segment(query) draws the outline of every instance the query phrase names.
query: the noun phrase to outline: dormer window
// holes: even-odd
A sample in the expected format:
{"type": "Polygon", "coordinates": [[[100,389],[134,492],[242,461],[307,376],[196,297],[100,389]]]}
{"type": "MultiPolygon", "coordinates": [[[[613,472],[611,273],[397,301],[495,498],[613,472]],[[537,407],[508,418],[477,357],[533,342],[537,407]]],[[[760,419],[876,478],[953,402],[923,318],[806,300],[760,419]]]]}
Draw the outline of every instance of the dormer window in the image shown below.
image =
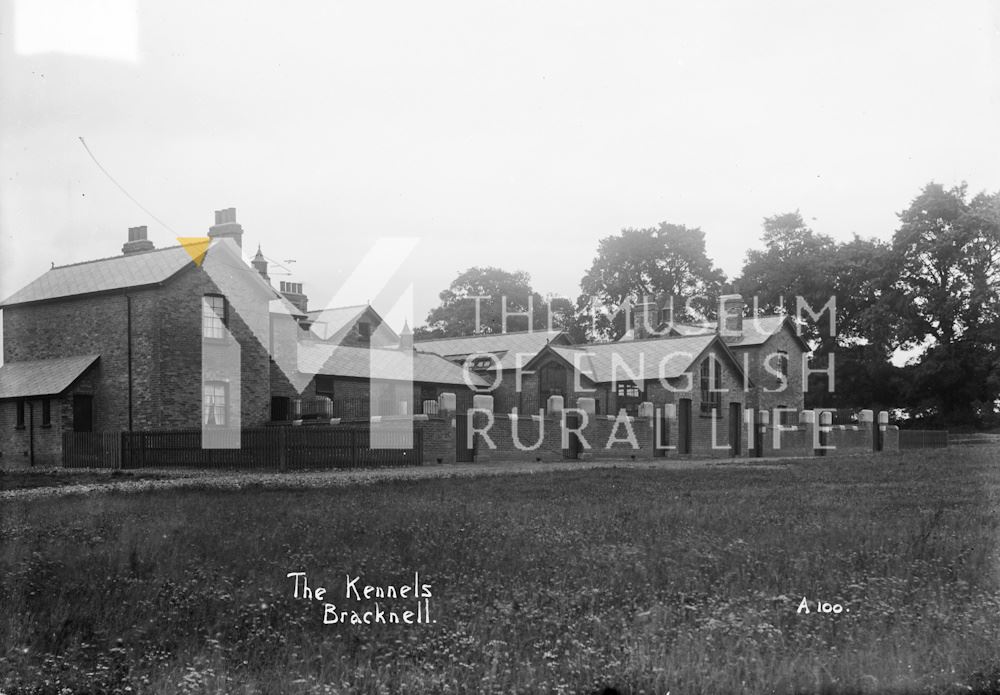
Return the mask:
{"type": "Polygon", "coordinates": [[[489,357],[478,357],[473,360],[471,369],[476,370],[487,370],[492,367],[494,362],[493,358],[489,357]]]}
{"type": "Polygon", "coordinates": [[[225,338],[227,333],[228,319],[227,303],[224,297],[220,295],[204,295],[203,300],[202,324],[203,328],[203,338],[220,340],[225,338]]]}

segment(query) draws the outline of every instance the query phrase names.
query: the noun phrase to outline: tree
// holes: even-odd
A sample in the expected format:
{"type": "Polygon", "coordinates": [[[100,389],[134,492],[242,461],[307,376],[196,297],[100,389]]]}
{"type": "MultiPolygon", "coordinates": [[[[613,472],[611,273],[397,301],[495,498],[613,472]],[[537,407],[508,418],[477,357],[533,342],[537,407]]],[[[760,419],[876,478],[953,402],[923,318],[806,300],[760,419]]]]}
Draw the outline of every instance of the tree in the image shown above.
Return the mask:
{"type": "Polygon", "coordinates": [[[528,317],[511,314],[526,314],[531,304],[532,330],[546,330],[548,326],[550,304],[552,312],[552,327],[557,330],[572,330],[575,322],[573,303],[563,298],[544,298],[532,289],[529,274],[522,271],[509,272],[493,267],[473,267],[459,274],[449,287],[439,294],[441,304],[429,312],[426,326],[416,329],[415,338],[451,337],[479,333],[504,333],[503,316],[505,301],[507,314],[506,332],[528,330],[528,317]],[[476,320],[477,302],[479,296],[479,321],[476,320]]]}
{"type": "Polygon", "coordinates": [[[927,346],[925,351],[909,370],[910,403],[924,418],[948,425],[981,425],[995,417],[1000,396],[1000,319],[1000,193],[981,193],[969,199],[966,183],[949,189],[931,182],[900,215],[900,225],[893,238],[893,247],[898,259],[899,276],[895,284],[898,297],[907,299],[898,304],[901,340],[909,346],[927,346]]]}
{"type": "Polygon", "coordinates": [[[804,338],[812,344],[814,356],[812,367],[819,369],[829,366],[830,355],[834,357],[834,391],[828,391],[826,375],[814,375],[806,395],[807,407],[898,406],[902,376],[890,360],[896,342],[892,327],[895,321],[892,307],[893,251],[890,245],[876,239],[865,239],[855,235],[850,242],[839,242],[807,227],[799,211],[764,218],[762,239],[765,248],[749,250],[741,275],[734,283],[751,307],[765,313],[782,311],[795,316],[800,299],[814,313],[828,306],[835,309],[833,331],[827,314],[815,319],[803,309],[799,327],[804,338]]]}
{"type": "Polygon", "coordinates": [[[597,255],[581,282],[582,293],[577,302],[577,314],[591,326],[589,330],[593,337],[618,338],[628,329],[621,307],[628,301],[632,302],[643,301],[647,298],[673,298],[677,319],[711,317],[726,277],[707,257],[704,234],[700,229],[665,223],[654,228],[624,229],[618,236],[610,236],[600,240],[597,255]],[[698,314],[684,317],[681,309],[687,300],[698,314]]]}

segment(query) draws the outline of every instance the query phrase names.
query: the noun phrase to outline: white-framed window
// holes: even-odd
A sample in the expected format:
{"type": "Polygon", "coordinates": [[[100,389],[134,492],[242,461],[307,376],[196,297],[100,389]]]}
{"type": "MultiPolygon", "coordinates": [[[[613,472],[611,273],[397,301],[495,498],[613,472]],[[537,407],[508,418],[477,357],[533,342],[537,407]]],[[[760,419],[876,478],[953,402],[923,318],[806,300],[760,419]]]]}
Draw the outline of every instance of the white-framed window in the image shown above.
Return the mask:
{"type": "Polygon", "coordinates": [[[228,421],[228,385],[224,382],[204,382],[203,387],[203,414],[202,425],[207,426],[226,426],[228,421]]]}
{"type": "Polygon", "coordinates": [[[227,330],[227,304],[225,298],[220,295],[203,295],[202,316],[203,338],[214,339],[225,339],[227,330]]]}

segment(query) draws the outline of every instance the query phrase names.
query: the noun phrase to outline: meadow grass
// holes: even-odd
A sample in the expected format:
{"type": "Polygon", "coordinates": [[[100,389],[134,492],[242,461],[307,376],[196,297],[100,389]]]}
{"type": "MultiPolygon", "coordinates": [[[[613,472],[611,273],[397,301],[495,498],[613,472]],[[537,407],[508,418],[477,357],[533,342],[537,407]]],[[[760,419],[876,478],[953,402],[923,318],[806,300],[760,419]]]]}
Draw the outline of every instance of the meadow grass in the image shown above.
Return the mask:
{"type": "MultiPolygon", "coordinates": [[[[388,482],[355,487],[306,490],[184,490],[63,497],[1,503],[0,688],[4,693],[148,692],[305,693],[555,692],[722,693],[1000,692],[1000,581],[998,555],[1000,451],[992,446],[869,458],[809,460],[780,469],[718,467],[678,471],[609,469],[501,477],[388,482]],[[359,585],[404,585],[418,572],[431,589],[431,625],[325,625],[323,602],[293,598],[293,571],[307,571],[310,585],[327,587],[326,601],[348,610],[369,610],[374,603],[346,598],[345,579],[361,575],[359,585]],[[841,614],[819,613],[817,600],[845,607],[841,614]],[[804,596],[811,613],[796,612],[804,596]]],[[[384,607],[414,608],[415,600],[379,600],[384,607]]]]}

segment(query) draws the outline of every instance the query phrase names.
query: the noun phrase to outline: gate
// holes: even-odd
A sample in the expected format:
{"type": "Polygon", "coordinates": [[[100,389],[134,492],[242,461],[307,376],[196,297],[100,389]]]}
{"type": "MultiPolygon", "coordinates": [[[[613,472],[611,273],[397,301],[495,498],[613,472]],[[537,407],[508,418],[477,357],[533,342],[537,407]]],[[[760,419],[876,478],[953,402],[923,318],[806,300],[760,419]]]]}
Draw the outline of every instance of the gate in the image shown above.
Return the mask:
{"type": "Polygon", "coordinates": [[[692,399],[679,399],[678,404],[678,454],[691,454],[692,450],[692,399]]]}
{"type": "Polygon", "coordinates": [[[733,457],[738,457],[741,455],[742,443],[741,439],[742,429],[742,408],[740,403],[732,402],[729,409],[730,422],[729,426],[730,430],[730,443],[731,445],[730,452],[733,457]]]}
{"type": "Polygon", "coordinates": [[[465,408],[459,408],[456,413],[455,417],[456,433],[456,463],[472,463],[475,459],[475,441],[470,447],[468,442],[469,430],[469,409],[465,408]]]}
{"type": "Polygon", "coordinates": [[[654,454],[655,457],[665,457],[667,454],[667,449],[670,445],[670,436],[668,424],[668,420],[665,408],[657,409],[654,454]]]}
{"type": "MultiPolygon", "coordinates": [[[[568,448],[564,453],[564,457],[570,459],[578,459],[579,455],[582,450],[582,444],[577,433],[573,431],[568,431],[568,448]]],[[[573,412],[565,415],[565,427],[569,430],[579,429],[580,425],[580,417],[578,413],[573,412]]]]}

